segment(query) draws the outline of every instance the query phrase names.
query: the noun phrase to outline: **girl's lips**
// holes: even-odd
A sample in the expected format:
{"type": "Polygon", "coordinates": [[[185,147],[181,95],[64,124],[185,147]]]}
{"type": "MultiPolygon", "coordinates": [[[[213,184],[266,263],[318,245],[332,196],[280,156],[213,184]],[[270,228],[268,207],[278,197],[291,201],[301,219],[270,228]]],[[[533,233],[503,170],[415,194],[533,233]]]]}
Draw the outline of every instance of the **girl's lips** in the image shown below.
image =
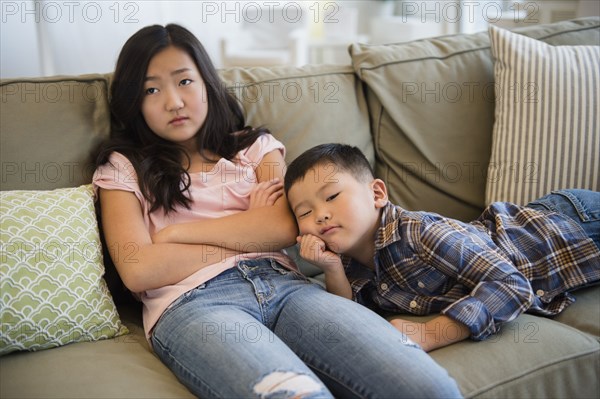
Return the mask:
{"type": "Polygon", "coordinates": [[[185,121],[189,119],[190,118],[184,117],[177,117],[173,119],[168,123],[171,125],[173,125],[177,126],[183,124],[185,121]]]}

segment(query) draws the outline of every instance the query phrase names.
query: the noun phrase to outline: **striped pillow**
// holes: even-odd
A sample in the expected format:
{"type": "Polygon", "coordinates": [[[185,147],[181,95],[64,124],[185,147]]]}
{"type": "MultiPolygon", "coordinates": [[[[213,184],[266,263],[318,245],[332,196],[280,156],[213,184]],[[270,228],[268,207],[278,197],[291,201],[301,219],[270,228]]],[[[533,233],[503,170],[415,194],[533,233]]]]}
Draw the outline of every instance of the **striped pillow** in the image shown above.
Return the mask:
{"type": "Polygon", "coordinates": [[[486,202],[503,201],[525,204],[553,190],[567,188],[600,189],[600,46],[554,46],[495,27],[490,27],[490,35],[492,54],[495,59],[496,104],[491,156],[486,187],[486,202]]]}

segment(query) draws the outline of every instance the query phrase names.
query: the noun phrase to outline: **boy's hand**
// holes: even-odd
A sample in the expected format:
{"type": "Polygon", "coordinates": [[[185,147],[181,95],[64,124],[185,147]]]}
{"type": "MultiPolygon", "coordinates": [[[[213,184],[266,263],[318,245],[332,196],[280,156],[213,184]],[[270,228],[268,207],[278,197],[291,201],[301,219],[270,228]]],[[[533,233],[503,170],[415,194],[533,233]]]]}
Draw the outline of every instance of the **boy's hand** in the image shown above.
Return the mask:
{"type": "Polygon", "coordinates": [[[427,352],[464,340],[470,336],[470,332],[467,326],[444,315],[439,316],[424,323],[410,321],[399,318],[390,319],[390,323],[414,342],[421,346],[422,349],[427,352]]]}
{"type": "Polygon", "coordinates": [[[283,194],[283,184],[277,177],[275,179],[259,183],[252,190],[250,194],[250,202],[249,209],[273,205],[283,194]]]}
{"type": "Polygon", "coordinates": [[[350,284],[345,274],[344,267],[340,258],[337,254],[327,249],[324,241],[314,235],[307,234],[297,237],[297,242],[300,244],[299,253],[302,258],[318,266],[325,274],[325,282],[327,290],[334,294],[351,300],[353,295],[350,284]]]}
{"type": "Polygon", "coordinates": [[[297,237],[297,241],[300,245],[299,253],[301,257],[317,266],[327,273],[328,272],[343,270],[343,266],[339,256],[326,248],[325,242],[316,236],[310,234],[307,234],[297,237]]]}

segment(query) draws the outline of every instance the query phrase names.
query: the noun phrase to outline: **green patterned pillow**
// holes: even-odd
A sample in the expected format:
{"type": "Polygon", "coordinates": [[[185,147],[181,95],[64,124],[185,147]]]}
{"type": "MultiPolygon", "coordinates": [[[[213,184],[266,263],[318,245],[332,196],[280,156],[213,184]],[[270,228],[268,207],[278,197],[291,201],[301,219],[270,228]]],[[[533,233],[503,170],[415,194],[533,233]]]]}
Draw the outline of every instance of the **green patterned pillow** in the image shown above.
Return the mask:
{"type": "Polygon", "coordinates": [[[0,192],[0,303],[1,320],[0,341],[0,355],[21,350],[35,351],[59,346],[74,342],[89,341],[114,337],[128,332],[120,319],[103,277],[104,270],[102,253],[91,184],[74,188],[59,189],[51,191],[12,191],[0,192]]]}

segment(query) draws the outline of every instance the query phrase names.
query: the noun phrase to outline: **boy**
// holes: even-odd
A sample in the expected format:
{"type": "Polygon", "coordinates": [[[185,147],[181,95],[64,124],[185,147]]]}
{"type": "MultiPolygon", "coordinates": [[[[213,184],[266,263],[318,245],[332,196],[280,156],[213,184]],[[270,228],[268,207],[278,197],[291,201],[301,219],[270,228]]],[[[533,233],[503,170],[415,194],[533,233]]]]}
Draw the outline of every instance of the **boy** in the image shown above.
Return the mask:
{"type": "Polygon", "coordinates": [[[522,312],[529,311],[544,315],[556,315],[575,300],[567,291],[600,281],[600,193],[582,190],[564,190],[545,197],[524,207],[509,203],[495,203],[489,206],[475,222],[465,223],[428,212],[411,212],[389,203],[385,183],[374,176],[368,161],[358,148],[340,144],[324,144],[308,150],[290,164],[285,175],[284,190],[299,227],[299,255],[323,269],[327,289],[331,292],[356,301],[376,310],[421,315],[436,313],[441,315],[425,323],[414,323],[399,319],[391,320],[392,324],[428,351],[468,338],[482,340],[497,332],[502,324],[515,318],[522,312]],[[581,227],[578,212],[586,221],[581,227]],[[553,208],[561,213],[545,211],[553,208]]]}

